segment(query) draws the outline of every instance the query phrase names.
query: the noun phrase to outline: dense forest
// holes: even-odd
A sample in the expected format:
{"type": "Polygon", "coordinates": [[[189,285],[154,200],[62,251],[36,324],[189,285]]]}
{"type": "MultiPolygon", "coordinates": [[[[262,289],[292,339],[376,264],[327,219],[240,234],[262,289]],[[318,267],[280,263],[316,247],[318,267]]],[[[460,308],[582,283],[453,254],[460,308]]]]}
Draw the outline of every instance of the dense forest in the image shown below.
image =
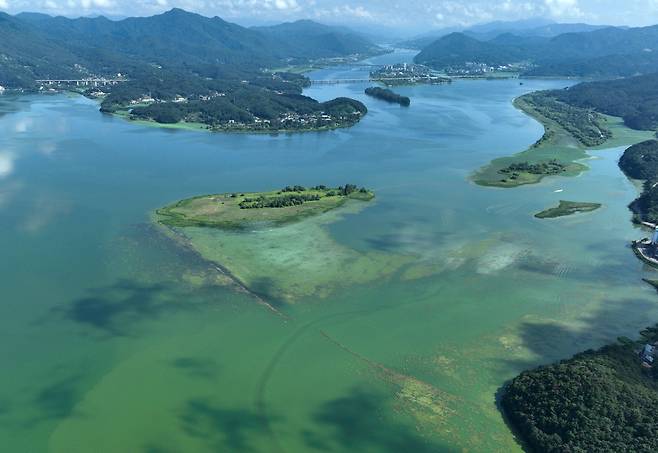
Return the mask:
{"type": "Polygon", "coordinates": [[[582,83],[567,89],[550,92],[556,99],[574,106],[596,110],[603,113],[615,116],[623,117],[626,125],[631,128],[641,130],[650,130],[658,128],[658,73],[624,79],[596,82],[582,83]]]}
{"type": "Polygon", "coordinates": [[[632,146],[625,151],[619,161],[619,166],[627,176],[634,179],[649,180],[655,180],[658,176],[658,140],[649,140],[632,146]]]}
{"type": "Polygon", "coordinates": [[[574,104],[568,99],[563,99],[563,91],[544,91],[525,95],[520,99],[544,117],[557,123],[585,146],[596,146],[602,144],[611,137],[611,133],[606,127],[604,118],[595,111],[593,106],[574,104]]]}
{"type": "Polygon", "coordinates": [[[656,184],[658,181],[658,141],[654,140],[650,140],[635,145],[627,149],[622,156],[619,162],[619,166],[626,175],[632,178],[644,180],[643,191],[639,198],[632,202],[630,207],[634,214],[636,221],[645,221],[658,224],[658,187],[656,184]]]}
{"type": "Polygon", "coordinates": [[[401,105],[401,106],[409,107],[411,102],[409,97],[403,96],[396,93],[389,89],[385,89],[380,87],[370,87],[365,90],[365,94],[372,97],[392,103],[397,103],[401,105]]]}
{"type": "Polygon", "coordinates": [[[643,340],[637,343],[624,340],[596,351],[588,351],[559,363],[524,372],[504,388],[501,404],[511,423],[530,450],[545,452],[658,452],[658,419],[655,415],[655,409],[658,405],[658,387],[654,370],[644,368],[637,353],[644,343],[652,343],[658,339],[658,329],[652,328],[642,332],[643,340]]]}

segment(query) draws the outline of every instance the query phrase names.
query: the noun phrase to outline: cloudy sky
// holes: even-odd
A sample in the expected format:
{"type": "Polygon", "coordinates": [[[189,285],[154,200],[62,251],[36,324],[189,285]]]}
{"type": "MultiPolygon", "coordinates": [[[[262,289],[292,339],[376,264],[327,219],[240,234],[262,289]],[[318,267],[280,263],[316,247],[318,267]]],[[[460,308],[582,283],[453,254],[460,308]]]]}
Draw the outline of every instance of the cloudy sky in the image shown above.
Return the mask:
{"type": "Polygon", "coordinates": [[[563,22],[582,22],[619,25],[646,25],[658,23],[658,0],[326,0],[0,0],[0,9],[12,13],[23,11],[34,11],[71,16],[102,14],[115,17],[157,14],[173,7],[178,7],[210,16],[216,15],[241,23],[273,22],[307,18],[333,23],[381,25],[410,29],[414,28],[420,31],[431,28],[468,25],[496,20],[514,20],[535,17],[544,17],[563,22]]]}

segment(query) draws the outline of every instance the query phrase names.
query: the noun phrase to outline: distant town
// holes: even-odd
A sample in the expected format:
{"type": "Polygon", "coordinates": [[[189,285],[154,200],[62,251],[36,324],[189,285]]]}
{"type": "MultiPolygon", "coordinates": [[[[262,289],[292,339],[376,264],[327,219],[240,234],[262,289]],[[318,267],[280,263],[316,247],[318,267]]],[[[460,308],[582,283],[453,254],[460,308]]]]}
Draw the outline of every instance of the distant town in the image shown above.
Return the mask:
{"type": "Polygon", "coordinates": [[[401,63],[401,64],[386,65],[379,69],[370,72],[370,80],[382,83],[386,85],[402,85],[425,84],[432,84],[451,83],[450,79],[438,74],[427,66],[416,64],[401,63]]]}

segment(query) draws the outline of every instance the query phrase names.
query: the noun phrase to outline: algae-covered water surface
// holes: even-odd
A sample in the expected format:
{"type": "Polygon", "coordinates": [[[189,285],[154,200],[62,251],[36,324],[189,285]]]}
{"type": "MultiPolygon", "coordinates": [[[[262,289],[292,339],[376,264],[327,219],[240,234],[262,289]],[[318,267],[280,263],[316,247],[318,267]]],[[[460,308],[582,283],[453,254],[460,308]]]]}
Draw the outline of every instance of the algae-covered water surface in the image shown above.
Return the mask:
{"type": "MultiPolygon", "coordinates": [[[[311,88],[313,98],[355,97],[369,104],[369,114],[353,129],[295,135],[257,136],[162,130],[100,115],[94,102],[65,96],[0,97],[0,276],[3,292],[0,302],[0,359],[0,443],[2,451],[103,452],[373,452],[520,451],[495,404],[500,387],[518,372],[636,332],[658,318],[658,297],[642,278],[657,279],[634,256],[626,244],[637,236],[626,207],[638,192],[615,165],[623,148],[594,151],[585,163],[590,169],[578,177],[550,177],[535,185],[509,190],[478,187],[468,180],[473,171],[494,159],[525,149],[542,135],[542,126],[515,109],[510,101],[528,91],[566,86],[566,81],[457,81],[451,85],[400,87],[397,91],[413,100],[410,109],[366,99],[359,84],[311,88]],[[295,184],[336,186],[350,182],[374,189],[377,199],[365,205],[352,204],[290,224],[239,231],[192,227],[174,237],[152,223],[152,212],[168,203],[202,194],[264,191],[295,184]],[[534,214],[565,199],[604,204],[591,214],[541,221],[534,214]]],[[[361,74],[353,67],[321,70],[312,76],[334,78],[361,74]]],[[[402,52],[378,58],[393,63],[410,56],[402,52]]]]}

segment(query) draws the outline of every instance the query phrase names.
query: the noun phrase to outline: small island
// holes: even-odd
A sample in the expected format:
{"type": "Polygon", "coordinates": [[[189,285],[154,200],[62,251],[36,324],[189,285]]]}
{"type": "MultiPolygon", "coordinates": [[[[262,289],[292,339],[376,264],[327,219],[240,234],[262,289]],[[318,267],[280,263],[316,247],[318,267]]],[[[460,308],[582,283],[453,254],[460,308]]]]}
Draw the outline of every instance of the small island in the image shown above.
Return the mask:
{"type": "Polygon", "coordinates": [[[594,211],[600,208],[602,205],[598,203],[575,202],[571,201],[560,200],[559,205],[545,210],[535,214],[535,218],[544,219],[555,218],[567,216],[579,213],[590,212],[594,211]]]}
{"type": "Polygon", "coordinates": [[[301,186],[289,186],[277,191],[246,193],[230,193],[200,196],[179,201],[156,211],[157,221],[161,224],[174,227],[207,227],[229,229],[241,229],[246,226],[257,223],[267,223],[281,225],[324,213],[339,207],[349,200],[371,201],[375,196],[373,192],[365,188],[359,188],[351,183],[334,188],[321,185],[309,188],[301,186]]]}
{"type": "Polygon", "coordinates": [[[370,87],[365,90],[365,94],[372,97],[391,103],[396,103],[402,106],[406,107],[410,106],[411,101],[409,97],[399,95],[391,90],[378,87],[370,87]]]}

